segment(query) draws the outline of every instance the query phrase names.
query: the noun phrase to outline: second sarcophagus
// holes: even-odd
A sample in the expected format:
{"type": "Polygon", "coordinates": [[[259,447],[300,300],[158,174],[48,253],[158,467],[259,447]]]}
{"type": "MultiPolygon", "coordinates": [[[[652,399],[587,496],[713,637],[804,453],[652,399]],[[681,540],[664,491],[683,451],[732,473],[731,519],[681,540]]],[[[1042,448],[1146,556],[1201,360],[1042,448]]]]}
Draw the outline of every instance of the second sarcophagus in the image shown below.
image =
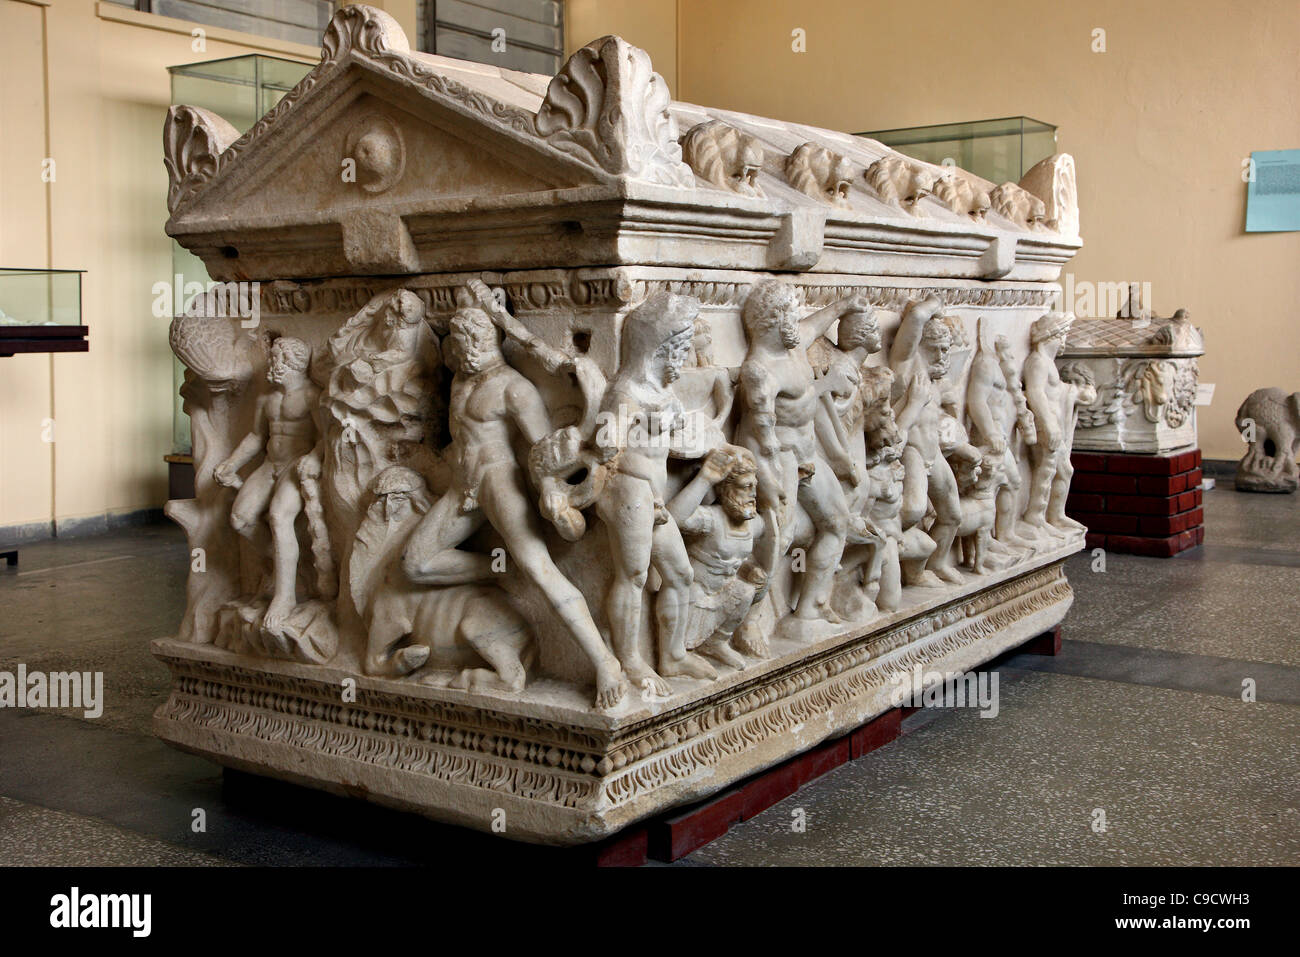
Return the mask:
{"type": "Polygon", "coordinates": [[[673,102],[643,52],[612,36],[582,47],[553,79],[412,53],[386,14],[355,4],[335,15],[318,68],[243,137],[203,110],[173,107],[164,130],[172,235],[203,258],[217,283],[171,326],[195,438],[196,498],[169,504],[193,547],[188,609],[177,636],[154,644],[176,681],[155,722],[165,740],[229,765],[335,790],[525,840],[569,844],[597,839],[649,814],[711,793],[886,711],[915,670],[965,671],[1059,623],[1072,601],[1061,563],[1082,545],[1082,530],[1064,515],[1071,433],[1084,387],[1061,379],[1053,361],[1072,319],[1051,309],[1059,267],[1080,247],[1072,160],[1053,156],[1018,184],[990,184],[954,168],[926,166],[846,134],[673,102]]]}
{"type": "Polygon", "coordinates": [[[1197,447],[1196,405],[1200,356],[1205,352],[1203,335],[1181,308],[1168,318],[1159,318],[1143,305],[1138,285],[1131,284],[1128,298],[1115,318],[1083,319],[1075,322],[1057,357],[1058,371],[1064,379],[1083,388],[1086,401],[1080,402],[1073,447],[1079,451],[1168,455],[1172,451],[1197,447]]]}

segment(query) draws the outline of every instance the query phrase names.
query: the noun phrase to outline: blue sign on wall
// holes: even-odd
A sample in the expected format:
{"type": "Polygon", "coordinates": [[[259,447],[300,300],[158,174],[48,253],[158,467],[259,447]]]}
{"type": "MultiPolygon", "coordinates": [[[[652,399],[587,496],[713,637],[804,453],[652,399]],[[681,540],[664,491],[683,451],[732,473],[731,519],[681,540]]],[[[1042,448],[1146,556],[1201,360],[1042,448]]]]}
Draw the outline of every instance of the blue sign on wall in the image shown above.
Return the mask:
{"type": "Polygon", "coordinates": [[[1247,184],[1248,188],[1246,231],[1252,232],[1300,230],[1300,150],[1252,151],[1253,177],[1247,184]]]}

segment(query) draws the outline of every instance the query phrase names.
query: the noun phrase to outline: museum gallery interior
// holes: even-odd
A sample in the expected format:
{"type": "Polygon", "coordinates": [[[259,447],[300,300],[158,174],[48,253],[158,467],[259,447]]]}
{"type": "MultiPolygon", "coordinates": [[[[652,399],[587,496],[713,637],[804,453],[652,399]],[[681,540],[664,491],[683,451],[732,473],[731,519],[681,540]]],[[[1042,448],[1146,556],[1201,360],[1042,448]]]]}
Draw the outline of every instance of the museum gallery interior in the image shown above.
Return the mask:
{"type": "Polygon", "coordinates": [[[906,5],[762,0],[392,0],[0,0],[0,865],[443,864],[459,857],[531,865],[1295,865],[1299,863],[1300,333],[1291,317],[1300,294],[1300,8],[1286,1],[1254,4],[939,2],[919,28],[906,5]]]}

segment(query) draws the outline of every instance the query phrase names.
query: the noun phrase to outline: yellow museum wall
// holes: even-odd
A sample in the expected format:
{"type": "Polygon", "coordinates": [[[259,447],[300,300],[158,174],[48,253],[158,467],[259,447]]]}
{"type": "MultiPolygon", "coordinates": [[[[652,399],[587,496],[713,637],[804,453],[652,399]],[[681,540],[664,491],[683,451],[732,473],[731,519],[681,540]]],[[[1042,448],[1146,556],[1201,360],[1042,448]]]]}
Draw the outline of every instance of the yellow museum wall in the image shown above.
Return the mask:
{"type": "Polygon", "coordinates": [[[152,316],[153,284],[171,277],[171,242],[165,235],[167,177],[162,165],[161,130],[171,91],[167,66],[257,52],[314,60],[317,49],[210,29],[203,52],[191,50],[191,25],[88,0],[54,0],[50,4],[0,0],[0,100],[6,136],[0,137],[0,265],[83,269],[83,317],[90,330],[90,353],[18,356],[0,361],[0,527],[97,517],[162,505],[168,492],[164,455],[171,451],[172,370],[165,320],[152,316]],[[57,177],[47,187],[39,177],[47,134],[57,177]],[[54,445],[42,441],[42,421],[54,419],[54,445]]]}
{"type": "MultiPolygon", "coordinates": [[[[43,117],[45,97],[41,33],[42,7],[3,0],[0,4],[0,233],[0,266],[45,266],[48,237],[45,196],[40,184],[41,161],[45,154],[43,117]]],[[[53,463],[52,448],[42,440],[42,421],[51,415],[51,364],[46,356],[0,358],[0,525],[7,521],[48,519],[53,463]]]]}
{"type": "Polygon", "coordinates": [[[679,99],[852,132],[1015,115],[1032,116],[1059,126],[1058,148],[1076,158],[1085,249],[1066,268],[1078,282],[1151,282],[1151,306],[1164,316],[1184,306],[1206,333],[1208,353],[1201,362],[1201,381],[1216,384],[1213,403],[1199,410],[1201,447],[1208,458],[1238,459],[1243,449],[1231,421],[1246,394],[1261,385],[1300,390],[1300,233],[1245,234],[1242,162],[1252,150],[1300,148],[1300,5],[1293,0],[1263,0],[1247,5],[1208,0],[1094,0],[1065,4],[1026,0],[936,0],[923,6],[856,0],[684,0],[678,3],[590,2],[571,2],[569,50],[600,34],[620,31],[647,49],[679,99]],[[1106,30],[1106,53],[1092,53],[1093,29],[1106,30]],[[806,53],[791,51],[793,29],[806,31],[806,53]]]}

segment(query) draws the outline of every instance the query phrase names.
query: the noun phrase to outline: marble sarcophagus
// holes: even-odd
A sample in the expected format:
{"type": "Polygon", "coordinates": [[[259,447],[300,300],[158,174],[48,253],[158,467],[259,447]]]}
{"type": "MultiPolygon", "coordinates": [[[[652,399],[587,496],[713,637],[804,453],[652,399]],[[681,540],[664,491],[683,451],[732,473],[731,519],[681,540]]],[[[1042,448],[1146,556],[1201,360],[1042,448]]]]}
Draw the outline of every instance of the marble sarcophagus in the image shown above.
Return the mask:
{"type": "Polygon", "coordinates": [[[1180,308],[1172,317],[1160,318],[1143,306],[1137,284],[1133,284],[1127,301],[1115,318],[1082,319],[1075,322],[1057,358],[1058,372],[1066,380],[1085,387],[1092,400],[1079,405],[1074,448],[1081,451],[1168,455],[1172,451],[1198,447],[1195,408],[1199,375],[1198,359],[1205,351],[1203,334],[1180,308]]]}
{"type": "Polygon", "coordinates": [[[1072,426],[1083,387],[1060,379],[1053,360],[1072,318],[1050,309],[1060,268],[1080,246],[1072,159],[1058,154],[1012,185],[914,162],[865,138],[672,101],[645,53],[612,36],[582,47],[553,79],[415,53],[383,12],[351,4],[327,28],[321,64],[244,136],[203,110],[174,106],[165,125],[171,235],[204,260],[215,284],[172,323],[171,345],[188,369],[183,390],[195,437],[196,497],[168,504],[193,548],[187,610],[176,637],[154,643],[175,682],[154,723],[165,741],[233,767],[334,790],[523,840],[562,844],[596,840],[654,812],[707,795],[882,714],[914,670],[967,671],[1059,623],[1073,599],[1061,563],[1084,544],[1081,529],[1064,515],[1072,426]]]}

